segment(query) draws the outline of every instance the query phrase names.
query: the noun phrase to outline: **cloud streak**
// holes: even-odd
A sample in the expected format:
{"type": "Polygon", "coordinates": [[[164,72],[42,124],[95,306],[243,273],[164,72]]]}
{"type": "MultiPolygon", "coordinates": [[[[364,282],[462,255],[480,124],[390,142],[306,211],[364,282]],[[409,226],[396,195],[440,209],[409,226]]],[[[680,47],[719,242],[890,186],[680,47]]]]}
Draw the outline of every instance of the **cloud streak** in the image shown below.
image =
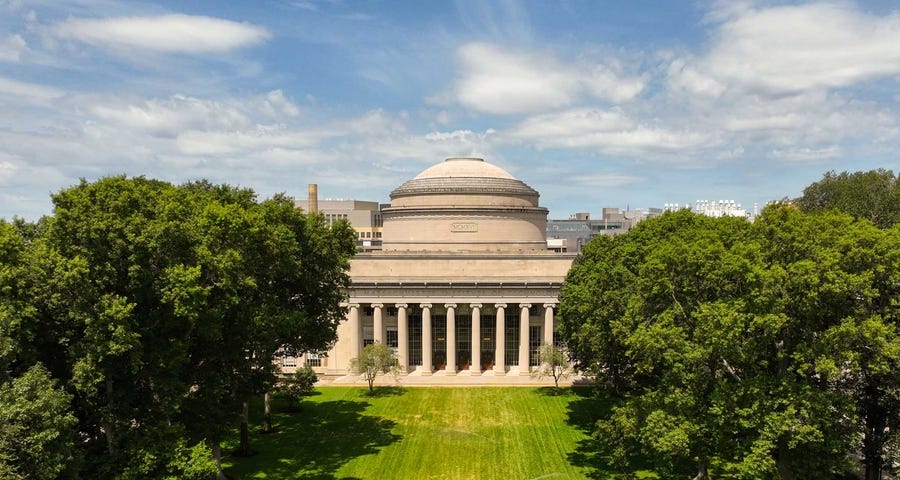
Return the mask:
{"type": "Polygon", "coordinates": [[[58,37],[75,40],[99,47],[114,49],[137,49],[167,53],[201,54],[206,53],[222,53],[235,49],[259,44],[269,39],[272,35],[264,28],[246,23],[240,23],[212,17],[173,14],[169,15],[140,17],[123,17],[96,19],[69,19],[57,25],[53,31],[58,37]]]}

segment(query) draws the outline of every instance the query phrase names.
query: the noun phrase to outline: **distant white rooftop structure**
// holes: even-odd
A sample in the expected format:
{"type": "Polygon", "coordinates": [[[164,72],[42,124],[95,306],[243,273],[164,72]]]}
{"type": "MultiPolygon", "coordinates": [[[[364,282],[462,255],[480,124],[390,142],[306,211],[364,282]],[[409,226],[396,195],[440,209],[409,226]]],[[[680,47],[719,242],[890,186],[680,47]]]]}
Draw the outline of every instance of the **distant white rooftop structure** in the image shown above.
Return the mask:
{"type": "Polygon", "coordinates": [[[739,217],[748,218],[752,215],[734,200],[697,200],[695,204],[691,210],[696,213],[716,218],[721,217],[739,217]]]}

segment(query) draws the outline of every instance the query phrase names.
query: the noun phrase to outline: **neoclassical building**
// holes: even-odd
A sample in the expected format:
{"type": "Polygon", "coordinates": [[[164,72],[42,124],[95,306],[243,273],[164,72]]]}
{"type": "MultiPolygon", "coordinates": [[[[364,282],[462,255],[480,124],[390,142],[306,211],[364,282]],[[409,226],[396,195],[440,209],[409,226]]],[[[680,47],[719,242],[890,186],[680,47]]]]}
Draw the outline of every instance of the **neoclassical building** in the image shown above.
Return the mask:
{"type": "Polygon", "coordinates": [[[390,192],[391,205],[381,209],[383,225],[382,250],[360,253],[351,261],[352,284],[349,295],[347,320],[338,329],[339,340],[326,357],[315,362],[322,373],[345,374],[361,348],[372,342],[382,342],[396,349],[404,375],[525,375],[538,363],[537,352],[541,344],[553,342],[554,318],[560,287],[575,255],[548,251],[546,239],[547,210],[539,205],[539,193],[497,166],[476,158],[450,158],[429,168],[390,192]]]}

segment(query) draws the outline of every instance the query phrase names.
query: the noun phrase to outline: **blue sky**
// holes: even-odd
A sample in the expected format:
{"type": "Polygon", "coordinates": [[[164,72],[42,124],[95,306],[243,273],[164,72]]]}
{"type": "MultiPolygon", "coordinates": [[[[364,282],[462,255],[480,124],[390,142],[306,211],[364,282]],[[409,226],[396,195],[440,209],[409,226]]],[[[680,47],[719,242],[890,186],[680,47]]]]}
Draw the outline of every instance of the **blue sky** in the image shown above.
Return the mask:
{"type": "Polygon", "coordinates": [[[430,165],[452,156],[482,156],[536,188],[555,219],[583,210],[597,214],[604,207],[643,208],[708,199],[734,199],[748,208],[795,195],[828,170],[897,169],[900,131],[900,8],[894,2],[610,1],[519,2],[515,1],[369,2],[297,0],[140,2],[99,0],[0,0],[0,217],[34,219],[51,212],[50,194],[79,182],[113,174],[144,175],[178,183],[199,178],[253,188],[263,198],[282,191],[303,198],[308,183],[319,183],[320,197],[389,201],[389,191],[430,165]]]}

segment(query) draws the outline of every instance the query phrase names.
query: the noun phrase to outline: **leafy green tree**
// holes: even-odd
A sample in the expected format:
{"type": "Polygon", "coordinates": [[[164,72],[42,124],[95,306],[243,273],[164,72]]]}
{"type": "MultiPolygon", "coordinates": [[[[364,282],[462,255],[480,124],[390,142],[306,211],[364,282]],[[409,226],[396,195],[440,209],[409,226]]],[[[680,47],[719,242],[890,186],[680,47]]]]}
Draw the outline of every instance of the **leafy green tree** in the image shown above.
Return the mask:
{"type": "Polygon", "coordinates": [[[307,366],[298,369],[293,373],[283,375],[278,384],[276,391],[289,400],[291,406],[295,406],[303,396],[307,396],[313,394],[315,382],[318,382],[318,376],[312,368],[307,366]]]}
{"type": "Polygon", "coordinates": [[[897,433],[900,428],[900,331],[897,298],[900,298],[900,226],[881,231],[860,226],[853,230],[854,242],[842,252],[840,261],[858,273],[852,309],[838,322],[823,332],[818,350],[817,369],[828,381],[829,388],[846,396],[856,405],[858,415],[856,424],[862,443],[866,480],[880,479],[888,458],[892,454],[889,450],[900,438],[897,433]]]}
{"type": "Polygon", "coordinates": [[[538,353],[540,365],[531,374],[540,378],[549,377],[554,380],[554,393],[559,394],[559,382],[561,378],[566,378],[571,374],[572,370],[568,357],[564,349],[552,344],[546,344],[541,346],[538,353]]]}
{"type": "Polygon", "coordinates": [[[4,478],[39,479],[53,479],[73,476],[76,457],[73,452],[76,419],[70,411],[71,396],[60,389],[43,366],[37,363],[22,375],[0,385],[0,471],[4,478]]]}
{"type": "Polygon", "coordinates": [[[326,350],[336,338],[336,328],[344,313],[339,303],[349,283],[349,259],[355,249],[353,232],[343,222],[330,229],[321,216],[302,214],[286,196],[258,202],[252,191],[200,182],[179,186],[142,178],[109,177],[92,183],[86,182],[53,195],[54,214],[31,228],[0,223],[0,358],[6,375],[18,376],[38,359],[46,359],[49,371],[73,392],[80,442],[75,446],[84,456],[83,475],[100,478],[161,478],[173,474],[178,453],[186,448],[219,454],[219,444],[246,399],[271,387],[276,380],[273,353],[283,347],[305,350],[326,350]]]}
{"type": "Polygon", "coordinates": [[[900,222],[900,182],[891,170],[879,169],[865,172],[859,171],[851,173],[845,171],[838,174],[833,171],[825,173],[820,181],[814,183],[805,188],[802,196],[793,202],[806,212],[811,212],[832,209],[836,209],[858,218],[864,218],[881,228],[887,228],[900,222]]]}
{"type": "Polygon", "coordinates": [[[395,377],[399,374],[399,364],[393,349],[380,342],[376,342],[365,346],[358,357],[351,359],[351,370],[355,373],[362,376],[367,380],[370,394],[374,391],[374,382],[377,375],[382,374],[389,374],[395,377]]]}
{"type": "Polygon", "coordinates": [[[698,480],[709,478],[713,470],[734,478],[810,478],[844,470],[855,441],[852,399],[828,388],[816,359],[824,347],[820,335],[852,312],[865,276],[841,260],[852,245],[864,244],[848,232],[855,223],[848,217],[836,214],[810,217],[786,206],[769,207],[754,225],[738,219],[710,219],[682,211],[647,221],[626,235],[592,242],[573,266],[562,289],[560,312],[562,333],[580,366],[596,376],[600,385],[623,398],[610,416],[598,422],[598,433],[610,448],[605,454],[621,468],[627,469],[636,459],[645,458],[667,473],[694,471],[698,480]]]}

